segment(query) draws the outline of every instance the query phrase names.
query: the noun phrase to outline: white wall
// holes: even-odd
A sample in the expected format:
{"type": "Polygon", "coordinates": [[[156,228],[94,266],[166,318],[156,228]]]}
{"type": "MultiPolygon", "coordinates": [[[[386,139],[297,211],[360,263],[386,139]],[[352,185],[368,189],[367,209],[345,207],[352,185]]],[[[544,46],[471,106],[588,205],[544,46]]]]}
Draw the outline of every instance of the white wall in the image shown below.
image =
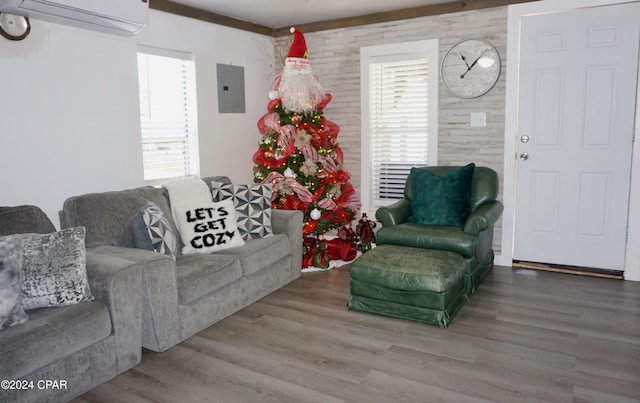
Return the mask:
{"type": "Polygon", "coordinates": [[[58,227],[58,211],[67,197],[89,192],[124,189],[144,185],[140,140],[136,56],[138,43],[153,46],[194,52],[196,61],[198,88],[201,176],[226,174],[236,181],[252,181],[252,156],[260,136],[256,128],[256,120],[266,111],[267,95],[274,69],[273,41],[268,37],[151,10],[148,27],[136,37],[123,37],[33,20],[31,34],[23,41],[13,42],[0,37],[0,74],[2,78],[0,105],[0,205],[34,204],[40,206],[58,227]],[[245,67],[246,114],[217,114],[217,98],[216,63],[239,65],[245,67]]]}

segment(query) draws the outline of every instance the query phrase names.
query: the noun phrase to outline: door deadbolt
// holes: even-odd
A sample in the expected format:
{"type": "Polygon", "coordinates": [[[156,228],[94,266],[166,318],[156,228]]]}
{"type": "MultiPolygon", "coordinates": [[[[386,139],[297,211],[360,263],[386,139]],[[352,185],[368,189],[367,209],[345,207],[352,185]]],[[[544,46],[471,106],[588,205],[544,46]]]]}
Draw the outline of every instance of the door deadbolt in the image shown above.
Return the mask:
{"type": "Polygon", "coordinates": [[[520,141],[523,143],[528,143],[530,139],[530,137],[526,135],[522,135],[524,136],[521,136],[520,141]]]}

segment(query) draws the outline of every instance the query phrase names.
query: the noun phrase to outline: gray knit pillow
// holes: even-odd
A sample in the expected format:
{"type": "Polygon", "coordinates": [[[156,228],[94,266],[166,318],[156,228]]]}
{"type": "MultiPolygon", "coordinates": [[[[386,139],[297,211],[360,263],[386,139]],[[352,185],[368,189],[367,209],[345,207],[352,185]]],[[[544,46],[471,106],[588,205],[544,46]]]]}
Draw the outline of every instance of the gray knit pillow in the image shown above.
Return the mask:
{"type": "Polygon", "coordinates": [[[22,248],[22,238],[18,235],[11,235],[9,236],[0,237],[0,330],[13,325],[24,323],[28,318],[22,307],[21,288],[22,248]]]}
{"type": "Polygon", "coordinates": [[[23,234],[23,270],[22,289],[23,305],[26,310],[43,307],[70,305],[85,301],[93,300],[87,277],[86,270],[85,227],[73,227],[58,232],[47,234],[23,234]]]}

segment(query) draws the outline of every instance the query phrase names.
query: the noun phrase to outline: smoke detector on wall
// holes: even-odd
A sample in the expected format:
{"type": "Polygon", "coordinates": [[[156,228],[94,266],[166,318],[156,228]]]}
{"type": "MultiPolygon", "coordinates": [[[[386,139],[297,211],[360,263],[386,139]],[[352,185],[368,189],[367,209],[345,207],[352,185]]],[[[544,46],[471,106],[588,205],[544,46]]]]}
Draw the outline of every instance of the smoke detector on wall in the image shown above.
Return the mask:
{"type": "Polygon", "coordinates": [[[0,13],[0,34],[6,38],[12,40],[21,40],[25,38],[29,34],[30,30],[30,23],[28,17],[4,13],[0,13]]]}

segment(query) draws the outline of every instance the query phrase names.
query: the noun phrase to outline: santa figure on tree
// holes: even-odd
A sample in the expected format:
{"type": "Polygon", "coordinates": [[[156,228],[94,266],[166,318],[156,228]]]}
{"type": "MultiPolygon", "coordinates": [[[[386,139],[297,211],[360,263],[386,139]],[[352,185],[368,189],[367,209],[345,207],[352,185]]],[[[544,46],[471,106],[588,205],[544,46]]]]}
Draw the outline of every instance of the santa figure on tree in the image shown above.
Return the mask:
{"type": "MultiPolygon", "coordinates": [[[[343,169],[343,153],[336,140],[340,130],[338,125],[323,116],[323,111],[332,98],[330,94],[324,92],[318,78],[312,71],[303,34],[292,28],[294,39],[286,59],[283,72],[274,79],[269,97],[268,112],[258,120],[258,128],[262,136],[258,149],[253,157],[254,166],[254,182],[259,183],[271,183],[273,187],[272,208],[290,210],[301,210],[304,214],[303,232],[305,247],[303,267],[313,265],[313,258],[318,252],[327,253],[323,238],[318,235],[347,226],[350,230],[352,220],[356,217],[361,205],[353,187],[349,182],[350,173],[343,169]]],[[[355,258],[355,242],[348,247],[342,245],[338,248],[329,246],[329,258],[351,257],[351,248],[355,258]]]]}

